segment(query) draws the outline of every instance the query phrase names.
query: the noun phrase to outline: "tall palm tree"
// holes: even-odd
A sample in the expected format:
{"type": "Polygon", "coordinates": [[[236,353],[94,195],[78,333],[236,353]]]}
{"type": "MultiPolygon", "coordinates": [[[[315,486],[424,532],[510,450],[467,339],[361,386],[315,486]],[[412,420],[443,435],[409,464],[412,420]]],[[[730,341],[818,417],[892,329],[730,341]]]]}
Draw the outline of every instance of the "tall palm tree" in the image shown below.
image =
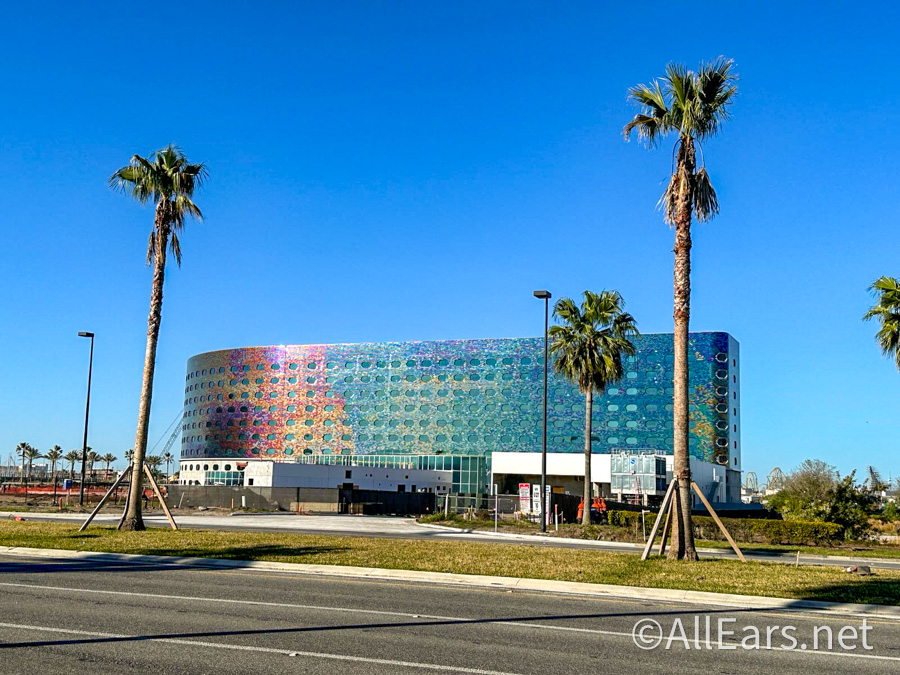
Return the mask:
{"type": "Polygon", "coordinates": [[[206,178],[208,169],[202,164],[191,164],[179,148],[171,145],[146,158],[134,154],[128,165],[117,170],[109,180],[111,186],[125,192],[142,204],[153,203],[155,207],[155,217],[148,244],[147,262],[154,266],[141,394],[140,398],[128,508],[122,527],[127,530],[145,530],[141,514],[142,472],[146,451],[156,354],[161,317],[167,250],[171,250],[179,267],[181,262],[180,236],[187,216],[202,221],[201,209],[192,201],[194,191],[200,187],[206,178]]]}
{"type": "Polygon", "coordinates": [[[673,154],[674,166],[670,180],[659,202],[666,223],[675,228],[674,299],[674,329],[673,472],[678,481],[678,518],[673,519],[670,558],[697,560],[691,520],[689,437],[688,345],[690,307],[690,257],[692,216],[702,223],[711,220],[719,211],[718,200],[705,166],[701,143],[717,133],[721,124],[730,117],[729,108],[737,89],[732,60],[720,58],[714,62],[702,65],[698,72],[690,71],[681,65],[669,64],[665,76],[649,84],[641,84],[629,89],[629,97],[641,110],[623,129],[627,139],[633,130],[650,147],[657,145],[664,136],[675,134],[677,138],[673,154]],[[696,153],[699,147],[701,154],[701,165],[697,168],[696,153]]]}
{"type": "Polygon", "coordinates": [[[134,455],[134,450],[131,448],[124,452],[125,459],[128,464],[132,463],[134,455]]]}
{"type": "Polygon", "coordinates": [[[45,455],[45,458],[49,460],[51,464],[51,469],[50,474],[52,479],[56,477],[56,467],[59,460],[63,458],[62,448],[58,445],[54,445],[45,455]]]}
{"type": "Polygon", "coordinates": [[[553,366],[556,371],[578,386],[586,401],[585,416],[585,468],[583,524],[588,525],[591,521],[590,507],[592,496],[591,468],[592,406],[594,391],[603,391],[608,385],[618,381],[624,376],[622,355],[633,355],[635,350],[630,339],[638,334],[635,321],[632,316],[624,311],[624,301],[617,291],[603,291],[598,294],[585,290],[583,302],[579,308],[570,298],[559,299],[554,308],[554,316],[565,323],[549,328],[550,343],[549,350],[555,358],[553,366]]]}
{"type": "Polygon", "coordinates": [[[109,477],[110,468],[110,464],[114,462],[118,459],[113,453],[107,453],[100,458],[106,465],[106,469],[105,473],[107,478],[109,477]]]}
{"type": "Polygon", "coordinates": [[[28,445],[25,452],[25,456],[27,460],[27,480],[31,479],[32,470],[32,466],[35,459],[38,459],[43,457],[40,451],[36,448],[30,445],[28,445]]]}
{"type": "Polygon", "coordinates": [[[171,452],[167,450],[162,457],[162,459],[165,463],[166,467],[166,478],[167,482],[169,481],[171,476],[169,468],[174,460],[174,456],[171,452]]]}
{"type": "Polygon", "coordinates": [[[21,458],[21,473],[20,477],[22,486],[25,484],[26,476],[26,463],[27,453],[30,445],[24,442],[17,445],[15,451],[16,455],[21,458]]]}
{"type": "Polygon", "coordinates": [[[900,281],[893,277],[882,276],[871,285],[869,290],[875,295],[877,302],[863,315],[863,320],[877,319],[881,327],[876,334],[876,340],[884,355],[892,357],[898,369],[900,369],[900,281]]]}
{"type": "Polygon", "coordinates": [[[70,467],[69,471],[71,480],[74,480],[74,468],[76,464],[81,458],[81,452],[77,450],[72,450],[65,455],[64,460],[69,463],[70,467]]]}

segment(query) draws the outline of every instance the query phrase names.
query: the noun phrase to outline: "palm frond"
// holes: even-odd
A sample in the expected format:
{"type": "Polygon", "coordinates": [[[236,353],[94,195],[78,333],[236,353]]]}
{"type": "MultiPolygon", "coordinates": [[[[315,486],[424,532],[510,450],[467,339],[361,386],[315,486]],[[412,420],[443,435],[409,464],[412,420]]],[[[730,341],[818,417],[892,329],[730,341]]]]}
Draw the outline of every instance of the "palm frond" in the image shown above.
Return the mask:
{"type": "Polygon", "coordinates": [[[649,146],[654,146],[660,138],[671,130],[670,113],[665,96],[657,80],[651,85],[638,85],[629,89],[628,98],[639,106],[641,110],[623,129],[623,134],[628,141],[632,131],[637,130],[639,140],[643,140],[649,146]]]}
{"type": "Polygon", "coordinates": [[[893,358],[899,371],[900,369],[900,281],[893,277],[882,276],[871,285],[869,290],[876,296],[877,302],[863,315],[863,320],[877,319],[879,323],[879,329],[876,333],[875,340],[884,355],[893,358]]]}
{"type": "Polygon", "coordinates": [[[187,217],[200,221],[204,218],[201,211],[192,198],[194,193],[207,179],[208,171],[205,164],[191,164],[178,146],[171,144],[152,154],[149,159],[135,154],[127,165],[117,170],[108,180],[112,188],[126,192],[141,203],[155,202],[157,209],[157,215],[148,245],[147,258],[148,264],[153,261],[157,247],[156,240],[163,242],[169,237],[168,244],[178,264],[181,265],[181,251],[178,233],[182,231],[187,217]]]}
{"type": "Polygon", "coordinates": [[[577,385],[582,393],[602,390],[610,383],[617,381],[625,375],[621,356],[635,353],[630,338],[637,333],[634,318],[623,312],[624,301],[617,291],[603,291],[599,293],[585,291],[583,303],[579,307],[569,297],[559,300],[554,309],[554,315],[566,322],[562,325],[555,325],[550,328],[550,350],[555,359],[553,366],[556,371],[577,385]]]}
{"type": "Polygon", "coordinates": [[[698,222],[707,222],[713,218],[719,211],[717,195],[704,165],[693,177],[693,210],[698,222]]]}
{"type": "Polygon", "coordinates": [[[734,60],[721,57],[710,63],[703,64],[697,76],[698,103],[700,107],[697,128],[697,137],[702,139],[715,135],[718,130],[720,123],[730,118],[730,112],[729,107],[737,91],[737,75],[732,72],[734,60]]]}

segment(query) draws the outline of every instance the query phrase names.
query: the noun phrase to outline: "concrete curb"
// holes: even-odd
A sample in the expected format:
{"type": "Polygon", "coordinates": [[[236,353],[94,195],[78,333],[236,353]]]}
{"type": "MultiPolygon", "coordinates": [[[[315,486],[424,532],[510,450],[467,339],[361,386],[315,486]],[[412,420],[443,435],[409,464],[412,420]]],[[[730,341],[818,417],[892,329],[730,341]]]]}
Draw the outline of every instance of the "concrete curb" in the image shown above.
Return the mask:
{"type": "Polygon", "coordinates": [[[362,567],[168,556],[123,554],[51,549],[0,546],[0,555],[28,557],[81,560],[114,563],[191,567],[210,569],[235,569],[336,577],[415,582],[483,588],[555,593],[595,597],[607,597],[661,601],[746,609],[799,610],[845,615],[858,615],[900,620],[900,606],[830,602],[809,600],[794,600],[761,596],[751,596],[671,589],[664,589],[520,578],[362,567]]]}

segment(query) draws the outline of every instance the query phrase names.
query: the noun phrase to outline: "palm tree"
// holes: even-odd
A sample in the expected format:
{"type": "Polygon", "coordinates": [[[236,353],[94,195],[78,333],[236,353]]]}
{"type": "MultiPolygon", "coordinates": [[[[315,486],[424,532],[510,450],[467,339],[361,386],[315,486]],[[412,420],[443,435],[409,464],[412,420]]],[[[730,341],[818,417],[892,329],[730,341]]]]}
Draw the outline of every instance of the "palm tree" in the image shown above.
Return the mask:
{"type": "Polygon", "coordinates": [[[876,296],[877,302],[863,315],[863,320],[879,319],[880,327],[876,335],[876,340],[884,355],[892,357],[898,369],[900,369],[900,318],[900,281],[893,277],[882,276],[871,285],[869,290],[876,296]]]}
{"type": "Polygon", "coordinates": [[[144,460],[145,464],[147,465],[151,472],[154,476],[158,475],[160,466],[163,462],[162,457],[155,455],[147,455],[144,460]]]}
{"type": "Polygon", "coordinates": [[[56,467],[59,460],[63,458],[62,448],[58,445],[54,445],[51,449],[47,451],[45,458],[51,462],[51,469],[50,473],[52,478],[56,478],[56,467]]]}
{"type": "Polygon", "coordinates": [[[25,456],[27,460],[27,480],[31,479],[33,461],[36,459],[42,458],[43,456],[38,449],[27,444],[27,448],[25,452],[25,456]]]}
{"type": "Polygon", "coordinates": [[[130,449],[126,450],[124,454],[126,462],[130,465],[132,463],[134,454],[134,450],[130,448],[130,449]]]}
{"type": "Polygon", "coordinates": [[[26,478],[26,463],[27,453],[30,446],[28,443],[23,442],[18,444],[16,447],[15,452],[21,459],[21,484],[24,485],[26,478]]]}
{"type": "Polygon", "coordinates": [[[70,464],[70,468],[69,471],[71,480],[74,480],[74,470],[75,464],[79,461],[81,457],[81,453],[76,450],[72,450],[65,455],[64,460],[70,464]]]}
{"type": "Polygon", "coordinates": [[[142,473],[146,450],[157,344],[160,325],[167,250],[171,250],[179,267],[181,262],[180,236],[187,216],[202,220],[201,210],[192,200],[194,191],[201,186],[208,174],[204,164],[190,164],[180,149],[170,145],[154,154],[148,159],[135,154],[128,165],[117,170],[109,180],[111,186],[122,190],[144,205],[151,202],[155,205],[154,224],[150,235],[146,262],[153,264],[153,276],[144,366],[128,505],[128,509],[122,527],[127,530],[145,530],[141,514],[142,473]]]}
{"type": "Polygon", "coordinates": [[[674,327],[673,474],[678,480],[678,518],[673,519],[670,558],[697,560],[692,530],[690,488],[688,358],[690,303],[690,257],[692,216],[702,223],[711,220],[719,211],[718,200],[705,166],[701,142],[715,135],[721,124],[730,117],[729,107],[736,92],[736,75],[732,72],[733,60],[720,58],[712,63],[702,65],[698,72],[689,71],[683,65],[669,64],[665,76],[649,85],[641,84],[629,89],[629,97],[641,110],[623,129],[627,139],[635,129],[640,140],[652,148],[665,136],[673,133],[678,137],[674,149],[674,170],[659,203],[666,223],[675,228],[674,301],[674,327]],[[700,168],[696,162],[696,150],[701,150],[700,168]]]}
{"type": "Polygon", "coordinates": [[[106,465],[106,472],[105,472],[107,479],[109,476],[110,468],[110,464],[117,461],[117,457],[111,453],[107,453],[101,457],[101,461],[103,461],[106,465]]]}
{"type": "Polygon", "coordinates": [[[88,445],[87,460],[87,475],[89,480],[93,480],[94,476],[94,466],[97,461],[101,461],[99,453],[93,451],[88,445]]]}
{"type": "Polygon", "coordinates": [[[167,482],[171,480],[171,476],[169,468],[171,464],[174,460],[174,456],[171,452],[167,450],[162,457],[162,459],[165,463],[166,467],[166,478],[167,482]]]}
{"type": "Polygon", "coordinates": [[[549,328],[550,343],[549,350],[556,357],[552,367],[560,374],[577,385],[586,398],[585,421],[585,468],[583,525],[591,523],[590,507],[592,496],[591,465],[592,417],[593,391],[603,391],[608,385],[618,381],[625,375],[621,356],[634,354],[634,346],[629,339],[638,334],[634,318],[624,311],[624,301],[617,291],[602,291],[599,295],[586,290],[580,308],[569,298],[559,299],[554,308],[554,316],[562,320],[565,325],[555,325],[549,328]]]}

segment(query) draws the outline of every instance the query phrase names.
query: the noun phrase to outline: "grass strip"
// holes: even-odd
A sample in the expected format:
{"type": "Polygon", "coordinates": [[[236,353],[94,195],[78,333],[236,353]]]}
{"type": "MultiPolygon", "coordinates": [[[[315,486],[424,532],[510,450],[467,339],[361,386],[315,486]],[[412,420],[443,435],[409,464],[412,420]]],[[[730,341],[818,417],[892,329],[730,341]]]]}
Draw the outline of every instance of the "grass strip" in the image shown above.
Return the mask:
{"type": "MultiPolygon", "coordinates": [[[[848,542],[844,545],[831,547],[802,545],[786,545],[742,542],[738,541],[742,551],[763,553],[768,552],[795,553],[799,550],[801,554],[866,558],[900,559],[900,547],[891,545],[862,541],[848,542]]],[[[580,539],[630,543],[644,543],[641,534],[632,532],[628,528],[603,525],[593,525],[585,527],[579,524],[560,525],[558,533],[553,530],[548,532],[549,536],[571,539],[580,539]]],[[[446,519],[438,515],[419,518],[419,522],[428,523],[468,530],[493,531],[495,523],[491,520],[466,520],[460,517],[446,519]]],[[[501,521],[499,531],[520,534],[540,534],[539,525],[529,522],[501,521]]],[[[712,548],[731,549],[728,541],[696,539],[697,548],[712,548]]]]}
{"type": "Polygon", "coordinates": [[[94,528],[78,534],[76,526],[67,523],[0,521],[0,545],[150,555],[167,555],[339,565],[573,581],[634,586],[859,603],[900,605],[900,572],[879,570],[876,576],[859,577],[833,567],[803,566],[796,568],[782,564],[709,559],[693,562],[670,562],[657,557],[641,563],[636,554],[492,543],[386,539],[324,535],[198,530],[151,529],[144,532],[120,532],[110,528],[94,528]]]}

